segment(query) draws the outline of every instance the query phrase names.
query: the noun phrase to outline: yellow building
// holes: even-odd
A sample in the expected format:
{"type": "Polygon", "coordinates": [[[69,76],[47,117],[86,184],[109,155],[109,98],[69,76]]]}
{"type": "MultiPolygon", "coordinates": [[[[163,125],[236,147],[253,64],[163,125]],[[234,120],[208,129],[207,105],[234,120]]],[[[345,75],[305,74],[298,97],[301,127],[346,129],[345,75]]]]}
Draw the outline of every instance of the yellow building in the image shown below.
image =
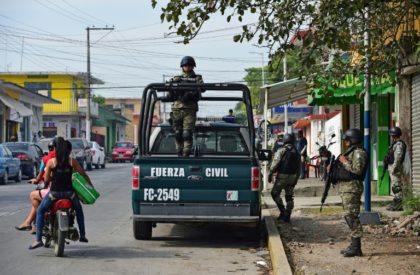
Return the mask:
{"type": "MultiPolygon", "coordinates": [[[[55,72],[9,72],[5,73],[0,73],[0,80],[11,82],[21,86],[28,90],[49,98],[57,100],[62,104],[43,104],[43,113],[42,134],[46,137],[53,137],[57,135],[67,138],[85,136],[86,98],[85,100],[87,81],[87,73],[55,72]]],[[[97,117],[98,113],[98,107],[96,103],[91,103],[91,113],[93,118],[97,117]]],[[[91,76],[91,84],[104,84],[104,82],[91,76]]]]}
{"type": "Polygon", "coordinates": [[[58,104],[61,102],[30,91],[20,86],[10,82],[0,81],[0,142],[13,141],[37,141],[39,131],[42,129],[42,107],[44,103],[53,104],[58,104]]]}

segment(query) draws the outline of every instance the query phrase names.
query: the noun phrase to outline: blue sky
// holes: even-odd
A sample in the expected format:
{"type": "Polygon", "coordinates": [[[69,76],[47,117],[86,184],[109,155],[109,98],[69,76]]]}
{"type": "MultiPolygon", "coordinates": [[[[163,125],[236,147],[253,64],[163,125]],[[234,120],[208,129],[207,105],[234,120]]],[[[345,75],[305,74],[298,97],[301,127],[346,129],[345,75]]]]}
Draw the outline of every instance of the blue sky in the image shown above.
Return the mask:
{"type": "Polygon", "coordinates": [[[111,88],[113,87],[144,86],[151,82],[160,82],[165,78],[179,73],[179,62],[183,55],[191,55],[196,58],[197,66],[196,72],[202,74],[206,82],[242,81],[245,75],[244,68],[261,67],[261,56],[250,52],[264,53],[265,49],[257,48],[251,43],[233,43],[232,36],[240,32],[242,24],[256,22],[252,18],[244,21],[227,23],[220,15],[216,17],[203,27],[202,32],[189,46],[173,42],[181,40],[174,35],[164,36],[170,32],[167,24],[160,23],[160,8],[152,9],[150,0],[122,0],[118,1],[100,0],[4,0],[0,2],[0,71],[57,71],[86,72],[86,26],[101,27],[115,25],[115,31],[91,31],[91,67],[92,75],[105,81],[107,89],[99,89],[94,92],[110,97],[126,97],[139,96],[142,88],[111,88]]]}

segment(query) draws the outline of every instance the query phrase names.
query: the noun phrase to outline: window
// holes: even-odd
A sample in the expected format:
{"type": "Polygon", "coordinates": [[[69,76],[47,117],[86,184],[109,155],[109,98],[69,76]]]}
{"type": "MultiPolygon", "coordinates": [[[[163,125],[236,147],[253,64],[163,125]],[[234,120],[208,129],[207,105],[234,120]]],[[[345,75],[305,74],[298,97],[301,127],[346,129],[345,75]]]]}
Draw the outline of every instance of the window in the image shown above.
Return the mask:
{"type": "Polygon", "coordinates": [[[25,88],[33,92],[43,95],[47,97],[51,97],[51,82],[25,82],[24,85],[25,88]]]}
{"type": "MultiPolygon", "coordinates": [[[[250,153],[244,139],[239,129],[223,129],[203,128],[197,127],[194,134],[193,147],[199,146],[201,154],[232,155],[246,155],[250,153]]],[[[162,129],[153,145],[151,153],[156,154],[176,154],[175,135],[173,131],[169,129],[162,129]]]]}
{"type": "Polygon", "coordinates": [[[134,104],[125,104],[125,108],[130,109],[132,111],[134,111],[134,104]]]}
{"type": "Polygon", "coordinates": [[[74,150],[78,150],[83,149],[85,148],[82,140],[76,139],[69,139],[69,141],[70,141],[72,145],[72,149],[74,150]]]}

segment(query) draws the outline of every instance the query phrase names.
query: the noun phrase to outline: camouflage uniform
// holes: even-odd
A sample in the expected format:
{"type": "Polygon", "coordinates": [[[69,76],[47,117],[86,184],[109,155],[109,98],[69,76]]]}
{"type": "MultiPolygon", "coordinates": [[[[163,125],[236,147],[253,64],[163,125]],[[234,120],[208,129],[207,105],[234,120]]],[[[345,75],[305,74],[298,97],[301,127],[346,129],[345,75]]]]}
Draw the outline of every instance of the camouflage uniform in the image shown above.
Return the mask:
{"type": "MultiPolygon", "coordinates": [[[[174,99],[172,106],[172,126],[175,132],[176,140],[176,148],[179,155],[188,156],[191,151],[193,142],[192,135],[194,131],[196,119],[196,114],[198,110],[198,106],[197,102],[199,98],[199,91],[190,91],[182,93],[184,94],[174,99]]],[[[184,73],[171,79],[171,82],[181,82],[202,84],[203,82],[202,76],[195,74],[193,70],[190,74],[184,73]]]]}
{"type": "Polygon", "coordinates": [[[286,144],[277,150],[274,156],[272,164],[271,164],[269,177],[271,178],[272,174],[277,172],[276,179],[273,187],[271,191],[271,195],[281,213],[280,218],[283,216],[288,216],[290,220],[291,213],[294,207],[294,189],[297,183],[299,177],[300,171],[299,172],[300,164],[300,157],[294,146],[291,144],[286,144]],[[295,164],[296,170],[289,174],[278,172],[279,167],[284,157],[287,150],[290,150],[296,154],[295,164]],[[282,190],[286,190],[285,191],[286,208],[280,195],[281,195],[282,190]]]}
{"type": "MultiPolygon", "coordinates": [[[[363,180],[355,180],[348,181],[338,181],[338,190],[340,194],[342,200],[344,211],[344,217],[351,231],[351,238],[361,238],[363,233],[362,226],[360,222],[359,217],[361,202],[361,198],[363,191],[363,180]]],[[[367,159],[368,160],[366,151],[359,147],[358,147],[351,152],[351,153],[347,155],[348,162],[343,165],[344,169],[356,175],[363,175],[367,164],[367,159]]]]}
{"type": "Polygon", "coordinates": [[[388,166],[388,169],[391,180],[392,186],[392,191],[395,197],[394,200],[395,202],[401,204],[403,195],[402,188],[403,172],[403,165],[404,157],[406,149],[406,146],[403,141],[397,140],[392,144],[390,149],[393,151],[394,162],[388,166]]]}

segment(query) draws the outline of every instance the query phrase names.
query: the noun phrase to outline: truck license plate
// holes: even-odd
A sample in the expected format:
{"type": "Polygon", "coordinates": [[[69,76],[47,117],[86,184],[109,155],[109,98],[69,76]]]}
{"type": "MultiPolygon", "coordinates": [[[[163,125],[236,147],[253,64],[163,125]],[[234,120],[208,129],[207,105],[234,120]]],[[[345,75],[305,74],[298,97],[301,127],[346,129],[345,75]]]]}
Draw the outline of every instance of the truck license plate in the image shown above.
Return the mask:
{"type": "Polygon", "coordinates": [[[170,188],[160,188],[156,189],[150,188],[145,188],[144,191],[144,201],[179,201],[180,197],[180,193],[179,189],[175,188],[174,189],[170,188]]]}

